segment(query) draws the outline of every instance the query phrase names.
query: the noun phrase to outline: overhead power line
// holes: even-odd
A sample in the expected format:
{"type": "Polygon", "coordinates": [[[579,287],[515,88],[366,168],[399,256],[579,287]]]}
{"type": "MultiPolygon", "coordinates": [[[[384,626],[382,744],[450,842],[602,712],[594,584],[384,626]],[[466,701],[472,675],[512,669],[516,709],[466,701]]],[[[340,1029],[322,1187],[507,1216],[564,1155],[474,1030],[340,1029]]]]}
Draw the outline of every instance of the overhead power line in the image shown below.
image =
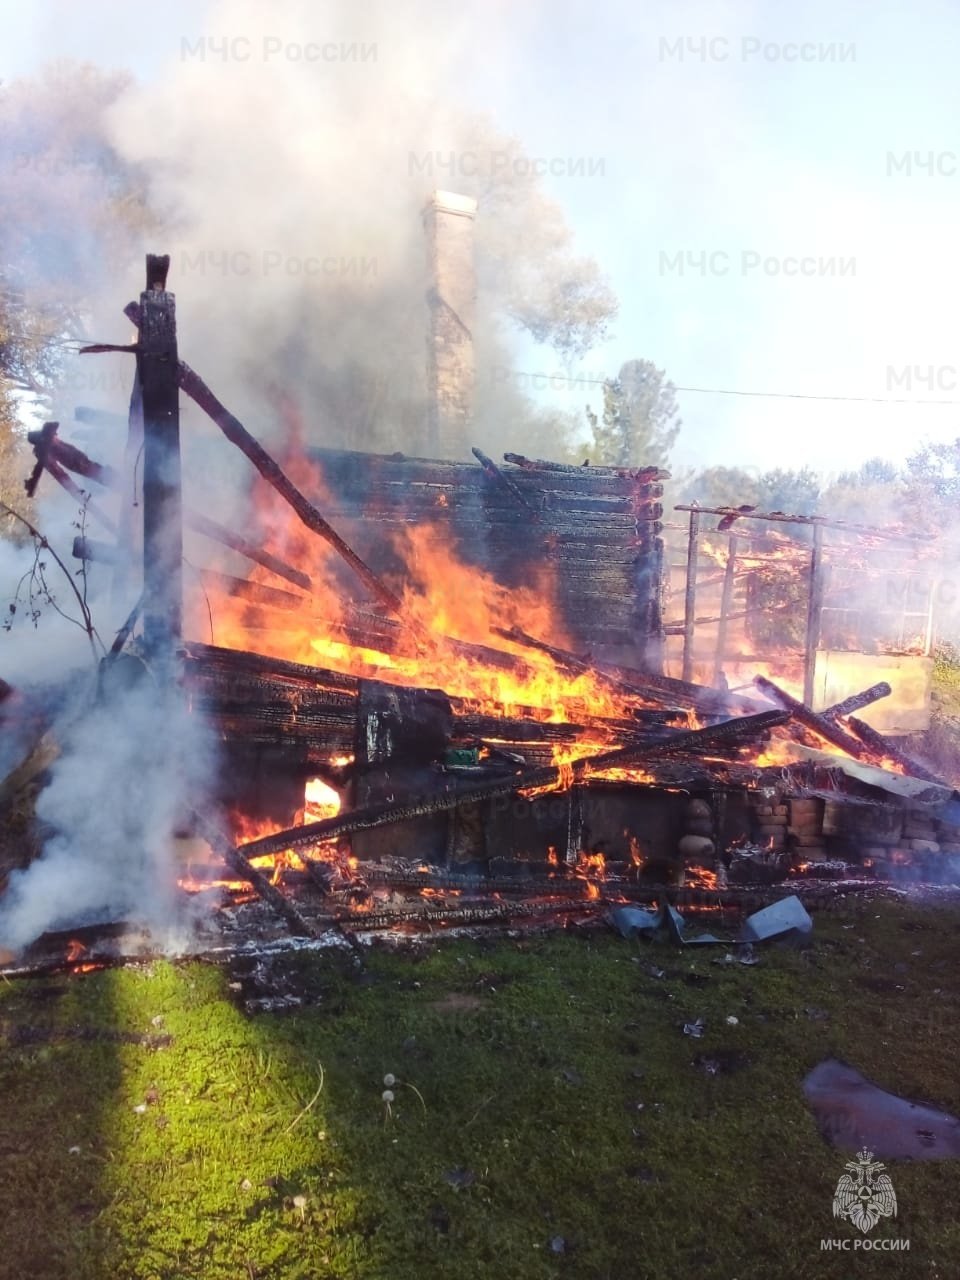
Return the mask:
{"type": "MultiPolygon", "coordinates": [[[[929,405],[960,405],[960,399],[923,399],[842,395],[826,395],[697,387],[672,384],[677,392],[762,398],[792,399],[818,401],[888,404],[929,405]]],[[[517,376],[540,379],[549,382],[565,381],[585,385],[605,385],[614,379],[593,378],[522,371],[517,371],[517,376]]]]}

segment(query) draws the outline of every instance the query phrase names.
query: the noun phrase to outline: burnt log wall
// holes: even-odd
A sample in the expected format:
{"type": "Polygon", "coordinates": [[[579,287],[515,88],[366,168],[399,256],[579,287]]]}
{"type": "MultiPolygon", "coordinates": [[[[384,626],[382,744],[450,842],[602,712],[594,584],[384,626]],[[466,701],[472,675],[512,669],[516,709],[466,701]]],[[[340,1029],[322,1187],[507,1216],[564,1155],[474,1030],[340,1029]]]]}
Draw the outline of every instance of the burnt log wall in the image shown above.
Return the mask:
{"type": "Polygon", "coordinates": [[[662,474],[650,469],[633,471],[596,467],[570,468],[502,463],[498,467],[522,496],[523,502],[494,476],[474,464],[312,448],[309,456],[322,468],[326,492],[317,498],[325,514],[379,574],[395,574],[403,568],[389,535],[426,523],[439,526],[460,560],[486,570],[504,587],[538,587],[547,571],[571,648],[603,660],[656,672],[662,671],[662,474]]]}

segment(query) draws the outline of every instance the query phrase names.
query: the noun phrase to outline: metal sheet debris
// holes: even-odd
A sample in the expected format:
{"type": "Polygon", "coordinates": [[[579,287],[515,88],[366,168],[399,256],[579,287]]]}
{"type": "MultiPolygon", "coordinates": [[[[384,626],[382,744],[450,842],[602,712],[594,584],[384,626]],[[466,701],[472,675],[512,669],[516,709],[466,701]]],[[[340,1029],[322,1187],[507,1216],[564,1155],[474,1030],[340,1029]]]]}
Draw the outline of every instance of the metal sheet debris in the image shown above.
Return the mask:
{"type": "Polygon", "coordinates": [[[814,1068],[804,1079],[803,1090],[823,1137],[835,1147],[855,1152],[865,1148],[877,1156],[888,1159],[928,1160],[960,1157],[960,1120],[932,1107],[900,1098],[874,1085],[855,1069],[835,1059],[827,1059],[814,1068]]]}
{"type": "Polygon", "coordinates": [[[627,939],[640,936],[671,942],[678,945],[717,944],[726,945],[725,941],[710,934],[703,934],[689,939],[683,936],[684,917],[665,901],[654,911],[628,906],[615,907],[607,914],[607,920],[627,939]]]}
{"type": "Polygon", "coordinates": [[[749,916],[743,924],[740,936],[741,942],[759,942],[782,938],[801,938],[809,936],[813,927],[813,922],[797,895],[791,895],[749,916]]]}

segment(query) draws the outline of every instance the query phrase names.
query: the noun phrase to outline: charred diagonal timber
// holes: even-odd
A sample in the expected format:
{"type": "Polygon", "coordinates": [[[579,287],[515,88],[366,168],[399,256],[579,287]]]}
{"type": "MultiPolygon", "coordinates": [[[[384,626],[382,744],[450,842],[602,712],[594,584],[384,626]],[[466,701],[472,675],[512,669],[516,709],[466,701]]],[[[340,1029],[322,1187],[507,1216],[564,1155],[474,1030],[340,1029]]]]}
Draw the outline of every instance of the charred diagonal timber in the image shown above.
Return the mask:
{"type": "Polygon", "coordinates": [[[368,589],[394,616],[403,617],[403,608],[399,599],[355,552],[290,480],[276,462],[259,443],[225,407],[193,370],[181,361],[180,368],[180,386],[208,415],[230,441],[240,449],[261,475],[289,504],[305,526],[328,542],[349,565],[368,589]]]}
{"type": "Polygon", "coordinates": [[[479,449],[475,447],[471,451],[480,463],[484,471],[494,482],[498,484],[521,506],[527,510],[535,521],[539,522],[540,515],[536,508],[531,504],[513,481],[484,453],[479,449]]]}
{"type": "MultiPolygon", "coordinates": [[[[220,429],[228,440],[242,452],[266,481],[285,499],[305,526],[328,542],[349,565],[368,589],[394,616],[403,617],[401,601],[357,554],[290,480],[272,457],[233,414],[228,411],[202,379],[184,361],[178,363],[179,387],[203,410],[220,429]]],[[[140,317],[142,304],[140,309],[131,303],[125,310],[130,318],[140,317]]]]}
{"type": "Polygon", "coordinates": [[[44,470],[75,500],[80,508],[87,510],[98,519],[102,526],[110,532],[116,534],[117,530],[115,522],[106,514],[90,496],[78,486],[53,454],[51,444],[56,438],[57,422],[46,424],[44,430],[51,429],[46,439],[34,444],[36,464],[30,477],[23,484],[29,496],[33,496],[44,470]]]}
{"type": "MultiPolygon", "coordinates": [[[[623,695],[647,702],[670,702],[703,711],[737,714],[744,709],[745,701],[737,702],[721,693],[695,684],[649,673],[619,668],[591,661],[528,635],[517,627],[506,629],[493,627],[495,633],[515,643],[547,654],[560,667],[576,674],[590,674],[602,680],[623,695]]],[[[672,715],[680,715],[675,710],[672,715]]]]}
{"type": "Polygon", "coordinates": [[[647,759],[680,751],[702,749],[714,743],[756,737],[790,719],[788,713],[771,711],[680,734],[668,741],[616,749],[583,758],[563,767],[549,766],[522,771],[511,777],[468,787],[456,787],[396,803],[369,806],[314,823],[291,828],[243,845],[243,850],[250,856],[261,856],[289,849],[305,849],[342,836],[414,818],[443,812],[458,806],[513,793],[552,789],[585,779],[588,775],[609,769],[628,767],[647,759]]]}
{"type": "Polygon", "coordinates": [[[141,595],[136,602],[121,627],[117,632],[108,654],[104,661],[107,665],[119,656],[127,642],[135,626],[143,607],[143,596],[141,595]]]}
{"type": "Polygon", "coordinates": [[[865,755],[864,745],[831,720],[814,711],[765,677],[758,675],[752,680],[756,688],[789,711],[791,717],[827,742],[859,760],[865,755]]]}
{"type": "MultiPolygon", "coordinates": [[[[313,588],[309,576],[287,564],[282,560],[199,512],[183,509],[183,521],[185,526],[223,545],[308,592],[313,588]]],[[[74,473],[105,487],[116,490],[120,487],[120,477],[115,469],[95,461],[77,447],[63,440],[54,432],[51,437],[39,432],[28,433],[28,439],[35,449],[43,451],[44,461],[49,460],[74,473]]],[[[58,426],[50,422],[44,429],[58,426]]]]}
{"type": "Polygon", "coordinates": [[[186,510],[184,514],[184,522],[186,526],[203,535],[226,546],[307,592],[312,590],[312,582],[309,576],[216,522],[198,512],[186,510]]]}
{"type": "Polygon", "coordinates": [[[517,626],[507,629],[496,627],[490,628],[494,633],[514,643],[545,654],[560,668],[576,675],[591,675],[624,696],[646,702],[650,700],[650,693],[639,686],[631,684],[607,672],[603,668],[555,646],[530,636],[517,626]]]}
{"type": "Polygon", "coordinates": [[[931,771],[908,755],[886,737],[860,719],[852,715],[848,717],[847,724],[859,740],[878,758],[892,760],[910,776],[944,787],[950,786],[931,771]]]}
{"type": "Polygon", "coordinates": [[[254,581],[238,578],[212,569],[201,569],[198,574],[203,582],[220,589],[227,596],[270,608],[296,612],[300,611],[308,602],[304,596],[254,581]]]}
{"type": "Polygon", "coordinates": [[[879,700],[891,695],[892,689],[888,682],[880,682],[862,691],[851,695],[845,699],[827,708],[820,714],[827,719],[836,719],[849,716],[879,700]]]}
{"type": "Polygon", "coordinates": [[[39,481],[47,464],[53,442],[55,440],[59,424],[55,422],[46,422],[39,432],[29,433],[28,439],[33,447],[35,458],[35,465],[29,477],[24,483],[24,488],[27,496],[31,498],[35,496],[39,481]]]}
{"type": "MultiPolygon", "coordinates": [[[[47,442],[48,456],[70,471],[94,482],[105,488],[117,488],[119,484],[119,476],[113,468],[90,459],[82,450],[54,434],[52,439],[47,442]]],[[[27,441],[36,448],[41,442],[42,432],[30,432],[27,441]]],[[[49,426],[58,424],[45,424],[49,426]]]]}
{"type": "Polygon", "coordinates": [[[293,903],[286,898],[259,870],[252,866],[244,852],[234,846],[219,830],[196,812],[193,817],[198,831],[210,846],[239,877],[249,883],[263,900],[287,921],[296,936],[315,937],[317,932],[307,922],[293,903]]]}

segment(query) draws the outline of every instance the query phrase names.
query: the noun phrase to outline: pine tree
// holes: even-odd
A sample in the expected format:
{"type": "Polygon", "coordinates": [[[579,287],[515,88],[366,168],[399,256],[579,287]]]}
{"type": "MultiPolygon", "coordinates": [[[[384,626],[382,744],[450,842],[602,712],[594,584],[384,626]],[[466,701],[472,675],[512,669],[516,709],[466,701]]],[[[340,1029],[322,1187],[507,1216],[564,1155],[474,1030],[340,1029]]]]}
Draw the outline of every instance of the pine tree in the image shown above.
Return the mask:
{"type": "Polygon", "coordinates": [[[681,427],[674,386],[651,361],[633,359],[622,366],[617,377],[604,382],[602,416],[598,417],[588,406],[586,412],[592,435],[594,457],[597,464],[618,467],[665,466],[681,427]]]}

